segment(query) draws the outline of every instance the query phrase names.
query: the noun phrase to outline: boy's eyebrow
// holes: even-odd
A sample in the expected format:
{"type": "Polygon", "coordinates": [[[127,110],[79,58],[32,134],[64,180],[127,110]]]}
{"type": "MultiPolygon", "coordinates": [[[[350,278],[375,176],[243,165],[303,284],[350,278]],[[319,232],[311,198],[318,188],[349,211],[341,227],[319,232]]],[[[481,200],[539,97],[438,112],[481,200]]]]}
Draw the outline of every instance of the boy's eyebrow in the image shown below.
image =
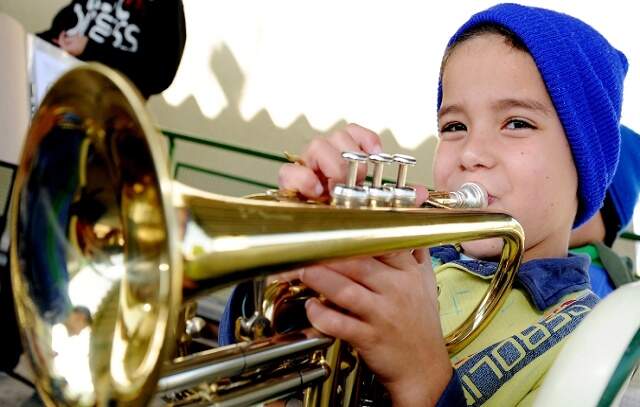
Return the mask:
{"type": "MultiPolygon", "coordinates": [[[[493,104],[495,110],[507,110],[510,108],[522,108],[530,110],[538,111],[548,116],[550,112],[549,108],[544,104],[538,101],[531,99],[521,99],[510,98],[499,100],[493,104]]],[[[439,118],[449,113],[461,113],[464,109],[459,105],[454,104],[450,105],[442,106],[438,112],[438,118],[439,118]]]]}
{"type": "Polygon", "coordinates": [[[459,113],[463,111],[463,109],[460,105],[452,104],[454,105],[441,106],[441,107],[438,112],[438,119],[443,116],[449,113],[459,113]]]}
{"type": "Polygon", "coordinates": [[[510,108],[522,108],[530,110],[538,111],[548,116],[550,113],[549,108],[544,104],[538,101],[531,99],[510,99],[502,99],[494,103],[494,108],[497,110],[507,110],[510,108]]]}

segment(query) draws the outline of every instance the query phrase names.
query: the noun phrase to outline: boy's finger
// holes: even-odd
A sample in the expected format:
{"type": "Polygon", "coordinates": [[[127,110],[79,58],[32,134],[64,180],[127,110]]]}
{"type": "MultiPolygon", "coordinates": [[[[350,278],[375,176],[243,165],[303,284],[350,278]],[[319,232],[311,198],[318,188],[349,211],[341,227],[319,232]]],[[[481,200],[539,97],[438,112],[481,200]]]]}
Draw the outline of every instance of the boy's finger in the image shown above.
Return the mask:
{"type": "Polygon", "coordinates": [[[328,300],[332,303],[354,314],[363,319],[375,308],[374,300],[376,295],[358,283],[327,267],[321,266],[312,266],[304,269],[300,276],[301,281],[307,286],[315,291],[320,293],[328,300]]]}
{"type": "Polygon", "coordinates": [[[341,152],[336,149],[327,139],[321,138],[315,138],[311,143],[308,148],[302,156],[304,161],[309,168],[327,178],[342,182],[346,179],[347,165],[341,156],[341,152]]]}
{"type": "Polygon", "coordinates": [[[383,264],[372,257],[360,257],[350,259],[333,261],[325,263],[325,266],[343,275],[372,291],[376,293],[382,293],[387,282],[386,278],[385,271],[394,271],[388,266],[383,264]]]}
{"type": "Polygon", "coordinates": [[[385,254],[380,256],[376,256],[376,260],[382,263],[398,270],[407,270],[416,266],[419,264],[417,260],[413,254],[413,250],[404,250],[400,251],[397,251],[385,254]]]}
{"type": "Polygon", "coordinates": [[[359,144],[345,129],[344,129],[333,132],[326,140],[333,145],[337,150],[341,152],[350,151],[354,152],[367,153],[359,144]]]}
{"type": "Polygon", "coordinates": [[[378,154],[382,152],[382,144],[379,136],[374,132],[357,124],[351,123],[345,127],[345,131],[354,139],[362,151],[369,154],[378,154]]]}
{"type": "Polygon", "coordinates": [[[281,190],[292,190],[298,192],[306,197],[316,199],[322,196],[324,192],[324,186],[314,171],[308,167],[294,164],[284,164],[280,169],[278,177],[278,183],[281,190]]]}
{"type": "MultiPolygon", "coordinates": [[[[341,154],[344,152],[351,152],[362,153],[368,155],[368,154],[354,138],[345,130],[335,131],[327,140],[341,154]]],[[[358,166],[357,178],[359,182],[365,179],[367,172],[367,167],[366,162],[358,166]]],[[[344,158],[340,157],[343,161],[344,158]]]]}
{"type": "Polygon", "coordinates": [[[312,326],[324,334],[344,340],[355,346],[363,340],[369,333],[368,325],[352,316],[341,313],[323,304],[316,298],[310,298],[305,304],[307,316],[312,326]]]}
{"type": "Polygon", "coordinates": [[[421,185],[411,185],[414,189],[415,187],[416,195],[416,207],[420,207],[428,198],[428,192],[427,188],[421,185]]]}
{"type": "Polygon", "coordinates": [[[421,249],[414,249],[412,253],[415,259],[418,264],[423,264],[427,262],[428,260],[430,263],[430,255],[428,249],[424,248],[419,248],[421,249]]]}

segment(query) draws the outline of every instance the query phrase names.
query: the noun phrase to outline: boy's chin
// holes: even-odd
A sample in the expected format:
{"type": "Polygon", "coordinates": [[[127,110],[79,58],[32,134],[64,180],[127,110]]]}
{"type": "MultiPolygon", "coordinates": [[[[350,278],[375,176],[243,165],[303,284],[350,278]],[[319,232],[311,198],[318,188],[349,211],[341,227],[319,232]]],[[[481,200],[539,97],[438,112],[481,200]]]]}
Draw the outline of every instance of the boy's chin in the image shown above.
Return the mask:
{"type": "Polygon", "coordinates": [[[492,260],[500,257],[503,246],[503,240],[500,238],[492,238],[488,239],[465,242],[461,244],[464,254],[470,257],[480,259],[492,260]]]}

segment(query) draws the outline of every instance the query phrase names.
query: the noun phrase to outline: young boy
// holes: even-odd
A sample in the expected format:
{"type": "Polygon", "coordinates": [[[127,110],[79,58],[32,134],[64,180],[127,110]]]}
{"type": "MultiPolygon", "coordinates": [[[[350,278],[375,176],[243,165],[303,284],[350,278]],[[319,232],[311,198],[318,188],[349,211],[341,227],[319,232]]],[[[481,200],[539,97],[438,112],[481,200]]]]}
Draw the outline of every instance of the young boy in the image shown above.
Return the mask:
{"type": "MultiPolygon", "coordinates": [[[[515,287],[490,325],[467,348],[449,357],[442,336],[468,315],[485,291],[501,246],[495,239],[462,244],[464,255],[447,246],[432,251],[441,264],[433,270],[425,251],[403,251],[372,258],[361,258],[308,267],[299,272],[301,280],[337,307],[313,299],[306,302],[307,315],[314,328],[352,344],[390,394],[394,406],[406,406],[483,404],[508,405],[531,402],[534,392],[559,349],[559,345],[598,300],[588,289],[587,258],[567,255],[571,229],[587,220],[598,210],[615,169],[619,146],[619,123],[623,80],[628,66],[625,57],[589,26],[571,17],[544,9],[504,4],[474,15],[452,38],[443,59],[438,99],[440,136],[434,164],[435,187],[440,190],[456,190],[464,182],[475,181],[485,186],[489,195],[489,210],[508,212],[522,224],[526,237],[524,258],[515,287]]],[[[378,137],[372,132],[354,124],[330,136],[314,140],[303,155],[306,166],[285,164],[280,173],[280,186],[316,199],[326,194],[331,185],[346,178],[346,168],[339,155],[343,151],[360,151],[371,154],[383,151],[378,137]]]]}
{"type": "Polygon", "coordinates": [[[625,256],[621,256],[614,252],[611,248],[618,235],[631,221],[640,190],[640,136],[632,130],[625,126],[621,126],[621,149],[619,163],[613,180],[607,191],[603,206],[588,222],[573,230],[570,242],[571,252],[587,254],[591,260],[589,271],[592,291],[602,299],[619,286],[637,280],[632,260],[625,256]]]}

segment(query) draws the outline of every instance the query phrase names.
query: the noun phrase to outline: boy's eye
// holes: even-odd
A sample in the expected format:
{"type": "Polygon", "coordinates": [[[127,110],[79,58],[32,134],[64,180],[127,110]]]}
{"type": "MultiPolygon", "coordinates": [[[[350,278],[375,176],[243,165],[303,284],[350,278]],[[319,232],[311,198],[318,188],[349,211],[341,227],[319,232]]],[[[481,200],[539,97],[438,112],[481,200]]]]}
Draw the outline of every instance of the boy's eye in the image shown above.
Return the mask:
{"type": "Polygon", "coordinates": [[[535,126],[524,120],[520,119],[510,119],[505,126],[505,128],[509,130],[526,129],[533,129],[536,127],[535,126]]]}
{"type": "Polygon", "coordinates": [[[466,125],[463,124],[459,122],[455,122],[451,123],[448,123],[443,126],[440,131],[441,133],[450,132],[455,132],[466,131],[467,129],[466,125]]]}

